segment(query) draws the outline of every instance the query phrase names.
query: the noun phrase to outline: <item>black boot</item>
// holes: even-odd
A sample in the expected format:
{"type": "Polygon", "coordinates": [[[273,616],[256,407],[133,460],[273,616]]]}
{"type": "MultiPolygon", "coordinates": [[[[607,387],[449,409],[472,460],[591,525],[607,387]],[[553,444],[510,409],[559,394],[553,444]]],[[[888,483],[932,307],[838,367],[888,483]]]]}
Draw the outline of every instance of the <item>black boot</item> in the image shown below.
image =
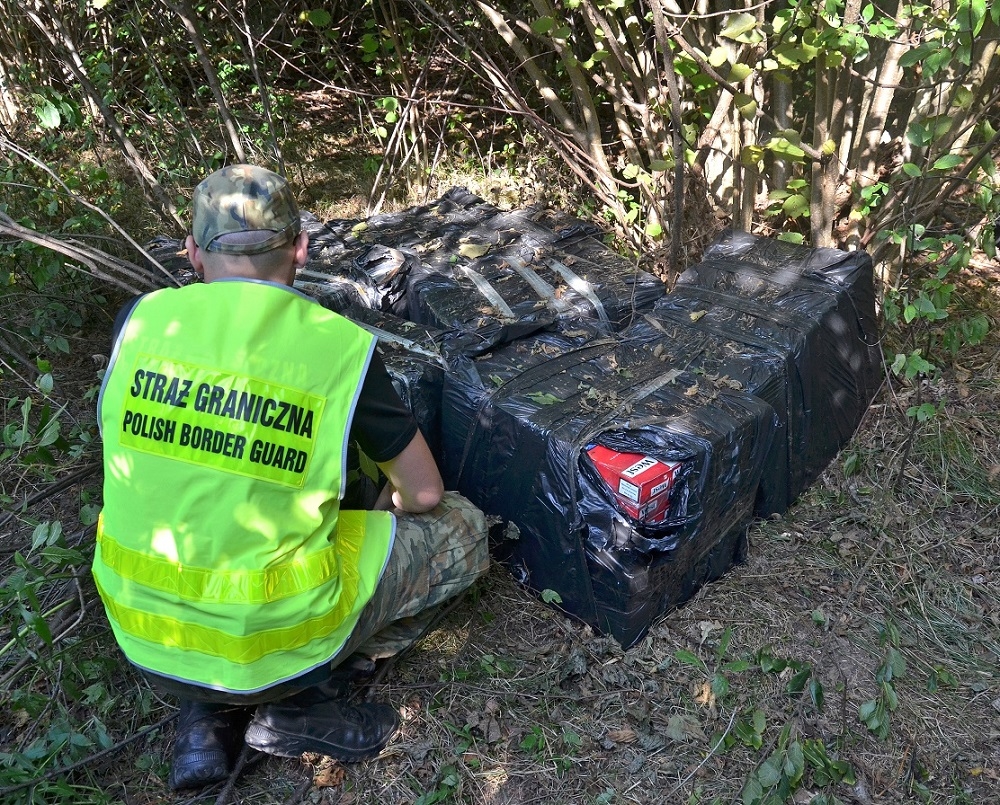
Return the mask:
{"type": "Polygon", "coordinates": [[[248,709],[224,704],[216,704],[187,700],[181,700],[180,712],[173,752],[173,758],[169,781],[170,787],[175,790],[205,786],[226,779],[232,770],[241,734],[249,715],[248,709]]]}
{"type": "Polygon", "coordinates": [[[305,752],[320,753],[343,762],[356,762],[376,756],[388,742],[398,729],[399,719],[394,709],[386,704],[366,703],[352,705],[343,700],[325,698],[309,691],[281,701],[260,705],[246,731],[245,740],[250,747],[269,754],[285,757],[297,757],[305,752]]]}

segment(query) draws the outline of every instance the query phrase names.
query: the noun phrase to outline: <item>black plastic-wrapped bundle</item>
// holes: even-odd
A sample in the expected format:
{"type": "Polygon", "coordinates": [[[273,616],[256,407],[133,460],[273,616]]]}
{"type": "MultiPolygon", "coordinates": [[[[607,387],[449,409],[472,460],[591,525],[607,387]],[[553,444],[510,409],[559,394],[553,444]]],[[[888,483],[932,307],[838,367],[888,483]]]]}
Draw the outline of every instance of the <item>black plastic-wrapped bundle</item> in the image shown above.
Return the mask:
{"type": "Polygon", "coordinates": [[[800,401],[789,393],[789,382],[796,374],[790,352],[782,345],[758,336],[747,330],[734,331],[715,327],[712,321],[704,321],[702,312],[670,295],[657,303],[652,312],[645,313],[622,334],[622,339],[635,345],[643,345],[667,367],[684,367],[689,371],[698,373],[700,383],[709,387],[721,385],[758,396],[770,405],[775,412],[774,435],[764,466],[754,513],[761,517],[783,511],[788,507],[791,484],[788,429],[789,407],[793,409],[792,417],[801,417],[800,401]]]}
{"type": "Polygon", "coordinates": [[[360,306],[344,310],[343,315],[373,333],[378,339],[378,348],[395,389],[414,416],[433,454],[439,457],[441,450],[441,400],[446,361],[441,352],[446,334],[441,331],[407,321],[388,313],[381,313],[360,306]]]}
{"type": "Polygon", "coordinates": [[[555,333],[536,334],[473,360],[461,355],[452,357],[444,388],[442,464],[447,486],[456,488],[487,512],[516,524],[520,536],[495,546],[495,551],[532,589],[557,591],[565,610],[613,636],[627,647],[639,639],[658,615],[683,602],[703,582],[719,575],[737,559],[743,531],[750,517],[773,433],[775,413],[763,399],[726,386],[711,385],[683,368],[667,366],[649,351],[604,337],[590,325],[555,333]],[[594,448],[642,456],[642,461],[672,467],[673,478],[654,523],[635,515],[601,475],[591,457],[594,448]]]}
{"type": "Polygon", "coordinates": [[[775,460],[787,466],[773,466],[763,485],[759,514],[782,511],[812,483],[854,433],[877,390],[879,379],[872,264],[867,253],[805,247],[729,230],[707,249],[702,262],[683,272],[673,292],[657,304],[651,314],[626,333],[673,354],[702,337],[705,349],[687,361],[710,372],[725,372],[773,405],[779,417],[779,443],[775,447],[775,460]],[[651,324],[661,332],[651,333],[651,324]]]}
{"type": "MultiPolygon", "coordinates": [[[[188,258],[184,241],[166,236],[157,236],[144,246],[145,250],[159,263],[181,287],[201,281],[188,258]]],[[[155,267],[150,266],[157,274],[156,280],[166,285],[166,279],[155,267]]]]}
{"type": "Polygon", "coordinates": [[[434,253],[441,249],[443,245],[456,243],[468,231],[478,223],[495,215],[500,210],[462,187],[453,187],[439,198],[426,204],[401,211],[373,216],[352,228],[352,235],[363,243],[379,244],[399,249],[415,251],[423,260],[434,259],[434,253]]]}
{"type": "Polygon", "coordinates": [[[637,311],[647,310],[666,292],[661,280],[639,269],[589,235],[590,227],[570,227],[558,232],[536,222],[543,216],[531,209],[496,213],[467,229],[457,241],[445,242],[441,248],[423,255],[424,275],[412,274],[409,293],[410,318],[438,326],[470,330],[480,327],[484,317],[506,320],[536,319],[545,314],[557,319],[589,318],[615,331],[630,323],[637,311]]]}

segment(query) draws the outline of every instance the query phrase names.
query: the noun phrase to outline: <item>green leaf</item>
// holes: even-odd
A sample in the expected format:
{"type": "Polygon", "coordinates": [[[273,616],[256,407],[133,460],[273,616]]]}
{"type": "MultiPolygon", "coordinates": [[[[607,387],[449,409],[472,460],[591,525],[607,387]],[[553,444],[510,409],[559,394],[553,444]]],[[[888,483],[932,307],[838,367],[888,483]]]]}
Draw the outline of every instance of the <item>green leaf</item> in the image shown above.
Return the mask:
{"type": "Polygon", "coordinates": [[[804,216],[809,213],[810,205],[809,200],[804,196],[800,194],[793,194],[786,199],[782,205],[782,210],[789,218],[796,218],[804,216]]]}
{"type": "Polygon", "coordinates": [[[82,525],[88,526],[96,523],[102,507],[98,504],[84,504],[81,508],[79,518],[82,525]]]}
{"type": "Polygon", "coordinates": [[[745,79],[752,74],[753,70],[749,65],[742,63],[737,63],[732,66],[728,79],[732,83],[742,82],[745,79]]]}
{"type": "Polygon", "coordinates": [[[912,145],[919,146],[924,146],[930,143],[932,138],[932,134],[928,127],[919,122],[913,121],[907,129],[907,139],[912,145]]]}
{"type": "Polygon", "coordinates": [[[762,744],[762,740],[760,732],[754,729],[752,725],[739,719],[734,726],[734,731],[738,739],[745,745],[754,748],[759,748],[762,744]]]}
{"type": "Polygon", "coordinates": [[[877,716],[879,708],[878,702],[875,700],[868,700],[860,705],[859,710],[859,718],[868,725],[870,726],[871,721],[877,716]]]}
{"type": "Polygon", "coordinates": [[[819,51],[817,47],[801,44],[782,44],[774,48],[774,54],[781,66],[786,67],[793,68],[803,64],[808,63],[815,59],[819,51]]]}
{"type": "Polygon", "coordinates": [[[889,648],[886,658],[886,666],[890,673],[886,677],[887,681],[896,678],[900,678],[906,674],[906,661],[902,654],[895,648],[889,648]]]}
{"type": "Polygon", "coordinates": [[[931,167],[936,170],[946,170],[958,166],[964,162],[964,158],[957,154],[948,154],[937,159],[931,167]]]}
{"type": "Polygon", "coordinates": [[[548,604],[562,604],[562,599],[559,593],[551,589],[546,589],[541,592],[541,597],[542,601],[548,604]]]}
{"type": "Polygon", "coordinates": [[[800,159],[804,158],[805,154],[804,150],[796,144],[792,143],[785,137],[774,137],[767,143],[765,147],[777,154],[788,157],[792,159],[800,159]]]}
{"type": "Polygon", "coordinates": [[[679,649],[674,654],[675,658],[680,662],[686,665],[692,666],[704,670],[708,669],[704,662],[695,654],[689,650],[679,649]]]}
{"type": "Polygon", "coordinates": [[[710,53],[707,60],[710,65],[716,68],[720,67],[728,61],[729,55],[729,49],[723,46],[717,46],[710,53]]]}
{"type": "Polygon", "coordinates": [[[741,796],[743,805],[759,805],[764,794],[764,790],[759,780],[755,777],[751,777],[747,782],[741,796]]]}
{"type": "Polygon", "coordinates": [[[764,149],[758,145],[747,145],[742,148],[740,154],[740,160],[743,165],[750,167],[757,165],[763,160],[764,154],[764,149]]]}
{"type": "Polygon", "coordinates": [[[735,96],[734,102],[742,116],[747,119],[754,119],[758,108],[756,100],[750,95],[744,93],[740,93],[735,96]]]}
{"type": "Polygon", "coordinates": [[[757,19],[753,15],[743,12],[729,15],[719,35],[724,38],[735,40],[755,29],[757,25],[757,19]]]}
{"type": "Polygon", "coordinates": [[[906,162],[901,166],[904,173],[912,178],[920,178],[923,174],[920,168],[913,163],[906,162]]]}
{"type": "Polygon", "coordinates": [[[824,703],[825,699],[823,686],[817,679],[812,678],[809,683],[809,689],[810,697],[817,710],[822,711],[824,707],[824,703]]]}
{"type": "Polygon", "coordinates": [[[532,31],[540,35],[545,35],[555,27],[555,21],[552,17],[546,16],[542,16],[532,22],[531,27],[532,31]]]}
{"type": "Polygon", "coordinates": [[[804,689],[807,682],[812,672],[811,667],[807,665],[806,667],[800,670],[792,676],[787,685],[788,692],[794,694],[801,693],[804,689]]]}
{"type": "Polygon", "coordinates": [[[34,112],[42,127],[48,129],[55,129],[59,127],[61,123],[61,117],[58,108],[50,101],[46,100],[42,105],[35,108],[34,112]]]}
{"type": "Polygon", "coordinates": [[[936,47],[928,43],[924,43],[908,51],[901,56],[899,60],[899,66],[904,68],[913,66],[922,61],[936,47]]]}
{"type": "Polygon", "coordinates": [[[711,684],[711,690],[716,697],[721,698],[727,695],[730,690],[730,684],[727,678],[724,675],[716,673],[713,677],[711,684]]]}
{"type": "Polygon", "coordinates": [[[996,236],[996,228],[994,224],[993,226],[984,227],[980,241],[980,245],[985,254],[992,260],[997,259],[996,236]]]}
{"type": "Polygon", "coordinates": [[[790,783],[794,786],[801,780],[805,769],[804,757],[801,744],[795,740],[789,747],[783,767],[783,770],[790,783]]]}
{"type": "Polygon", "coordinates": [[[780,782],[782,774],[782,764],[780,758],[775,755],[771,755],[760,767],[756,775],[762,786],[766,789],[772,788],[780,782]]]}
{"type": "Polygon", "coordinates": [[[304,17],[313,25],[320,27],[326,27],[331,23],[332,18],[329,12],[324,9],[314,9],[305,12],[304,17]]]}
{"type": "Polygon", "coordinates": [[[540,405],[551,405],[563,402],[563,400],[549,393],[539,391],[526,394],[525,396],[529,399],[540,405]]]}

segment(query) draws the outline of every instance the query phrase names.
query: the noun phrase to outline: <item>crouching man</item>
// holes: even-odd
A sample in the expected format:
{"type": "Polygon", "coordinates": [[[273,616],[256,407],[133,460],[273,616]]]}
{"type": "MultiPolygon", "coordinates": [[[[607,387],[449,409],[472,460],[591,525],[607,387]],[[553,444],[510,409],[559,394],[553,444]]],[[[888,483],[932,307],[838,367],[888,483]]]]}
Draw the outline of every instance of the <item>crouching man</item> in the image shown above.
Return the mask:
{"type": "Polygon", "coordinates": [[[489,566],[484,515],[456,493],[444,493],[438,468],[414,420],[395,393],[369,333],[291,288],[296,270],[306,263],[308,243],[291,190],[281,176],[254,166],[237,164],[210,175],[195,189],[188,255],[205,283],[146,294],[119,313],[114,349],[98,402],[104,446],[104,509],[99,523],[93,573],[116,639],[127,658],[158,686],[181,701],[169,785],[178,790],[222,780],[230,773],[242,741],[261,751],[287,757],[315,751],[348,763],[378,755],[398,728],[398,716],[388,704],[346,702],[345,666],[394,654],[418,637],[434,607],[469,587],[489,566]],[[348,444],[355,440],[389,478],[375,511],[342,509],[348,444]]]}

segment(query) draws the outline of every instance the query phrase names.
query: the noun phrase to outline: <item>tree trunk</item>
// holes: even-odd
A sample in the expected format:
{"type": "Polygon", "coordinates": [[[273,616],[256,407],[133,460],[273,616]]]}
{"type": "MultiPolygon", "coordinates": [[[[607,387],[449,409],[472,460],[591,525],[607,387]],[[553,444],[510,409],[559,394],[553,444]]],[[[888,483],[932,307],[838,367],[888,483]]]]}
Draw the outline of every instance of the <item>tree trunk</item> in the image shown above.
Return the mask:
{"type": "Polygon", "coordinates": [[[189,36],[205,75],[206,80],[218,105],[220,117],[238,162],[246,162],[246,157],[238,127],[227,104],[218,76],[205,47],[203,39],[195,17],[191,10],[188,0],[181,0],[175,3],[169,0],[165,0],[166,4],[180,19],[189,36]]]}

